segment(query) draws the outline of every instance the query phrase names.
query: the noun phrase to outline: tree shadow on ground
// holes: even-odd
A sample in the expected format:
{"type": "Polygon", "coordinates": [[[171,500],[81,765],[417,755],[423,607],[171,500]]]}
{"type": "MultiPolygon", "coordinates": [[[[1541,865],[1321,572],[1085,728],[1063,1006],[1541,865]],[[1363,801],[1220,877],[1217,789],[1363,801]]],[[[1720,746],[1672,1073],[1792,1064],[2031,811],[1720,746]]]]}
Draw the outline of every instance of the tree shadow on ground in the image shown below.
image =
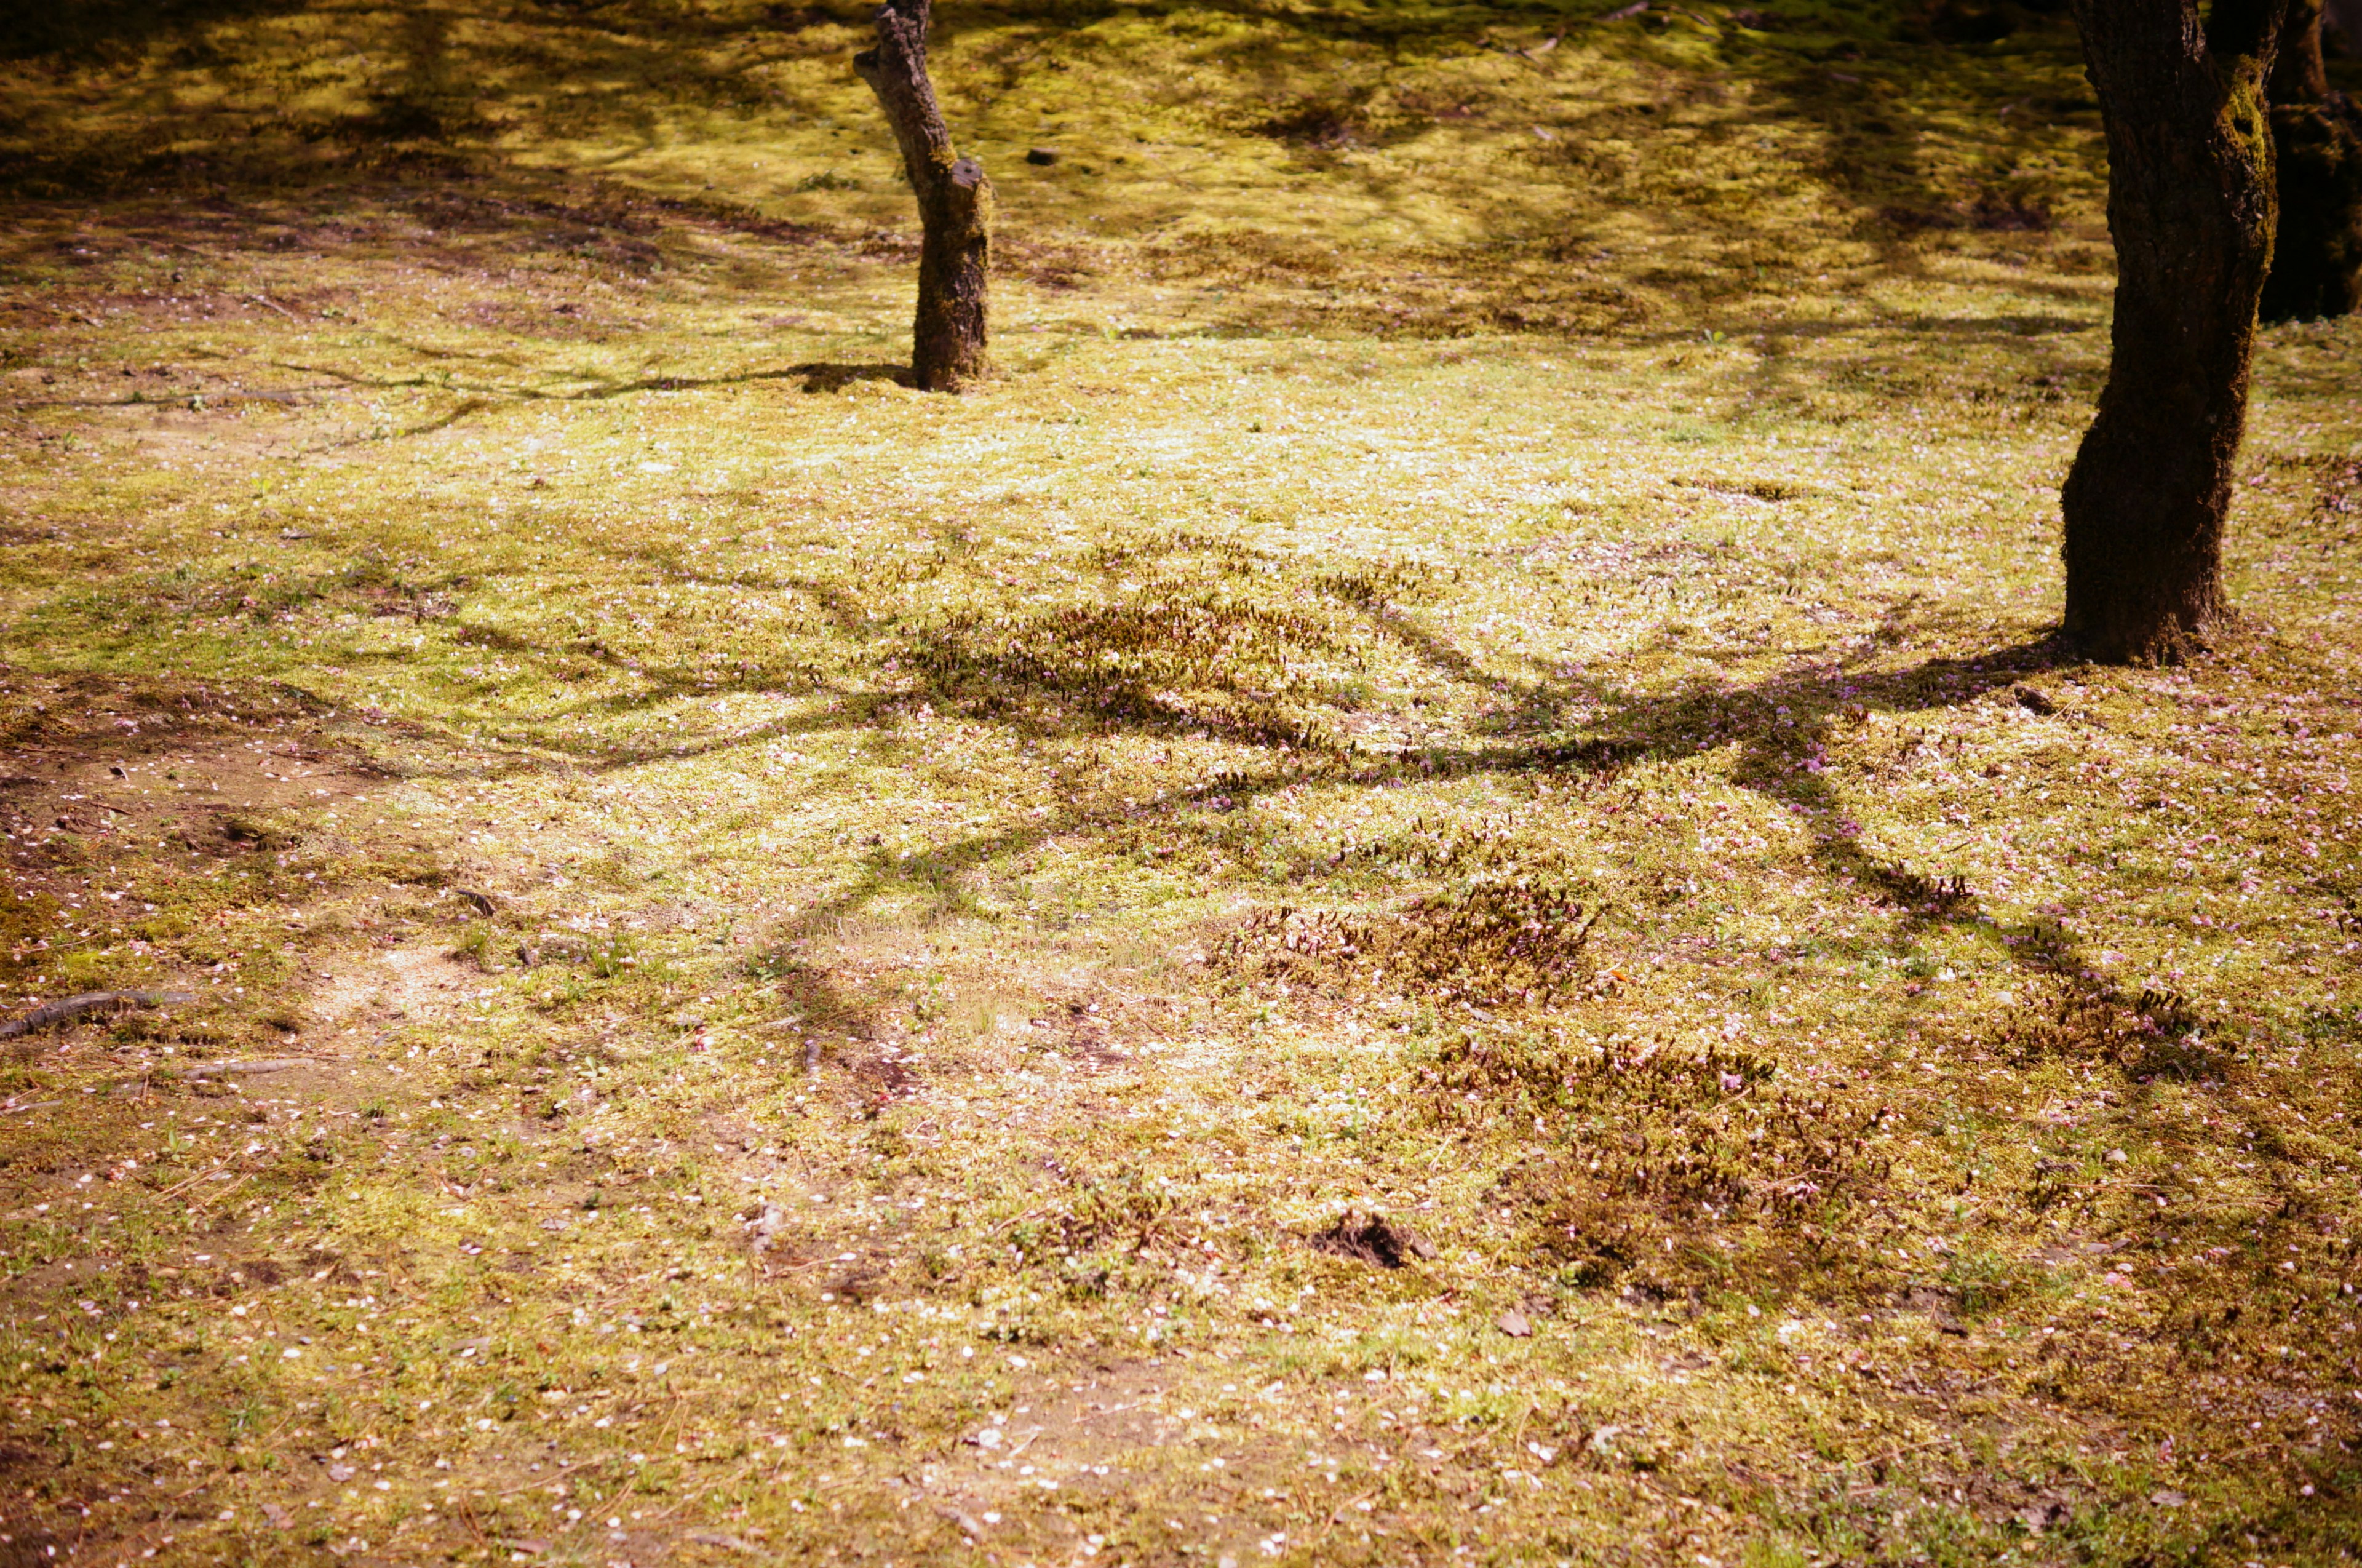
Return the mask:
{"type": "MultiPolygon", "coordinates": [[[[657,146],[680,117],[778,102],[765,72],[783,59],[814,53],[800,39],[817,27],[830,53],[867,21],[859,6],[751,8],[691,16],[643,0],[624,0],[590,12],[559,4],[491,17],[439,6],[338,17],[334,28],[348,55],[380,61],[333,94],[295,105],[252,87],[209,94],[202,111],[151,82],[125,80],[102,136],[83,97],[66,92],[28,94],[11,116],[18,148],[0,170],[0,186],[21,195],[83,202],[178,184],[215,195],[310,192],[410,173],[446,187],[492,180],[524,189],[559,178],[507,156],[481,118],[480,82],[489,77],[509,99],[564,98],[587,79],[609,84],[560,116],[566,135],[602,128],[577,145],[578,177],[598,179],[602,161],[657,146]]],[[[1931,226],[2003,226],[2034,220],[2034,199],[2000,174],[1973,200],[1931,178],[1919,146],[1942,112],[1922,102],[1931,81],[1979,103],[1990,95],[1992,63],[1893,39],[1911,6],[1885,3],[1812,18],[1810,40],[1720,25],[1709,57],[1675,72],[1653,61],[1648,73],[1661,94],[1723,95],[1725,83],[1752,83],[1773,113],[1819,128],[1823,145],[1811,173],[1844,199],[1901,218],[1869,220],[1895,267],[1917,267],[1909,237],[1931,226]]],[[[1338,91],[1341,45],[1365,44],[1352,73],[1374,83],[1482,47],[1549,76],[1569,57],[1535,61],[1485,36],[1497,27],[1523,34],[1540,25],[1532,14],[1507,7],[1443,12],[1400,5],[1353,12],[1275,9],[1243,0],[1217,6],[1272,35],[1252,57],[1217,61],[1235,77],[1223,115],[1260,114],[1281,80],[1315,96],[1338,91]]],[[[67,72],[100,54],[160,60],[238,50],[306,50],[317,43],[251,37],[223,25],[297,9],[274,0],[93,0],[25,16],[0,34],[0,44],[67,72]]],[[[1019,4],[944,13],[936,31],[947,58],[967,51],[999,93],[1075,61],[1037,58],[1131,8],[1019,4]],[[966,40],[1014,30],[999,48],[966,40]]],[[[1709,300],[1787,248],[1748,203],[1722,204],[1709,183],[1678,192],[1632,191],[1613,210],[1659,212],[1684,232],[1713,230],[1724,264],[1684,266],[1679,286],[1709,300]]],[[[1524,298],[1565,267],[1532,266],[1483,304],[1496,325],[1546,326],[1624,308],[1575,289],[1559,311],[1524,298]]],[[[1569,150],[1609,129],[1644,150],[1672,147],[1661,120],[1607,105],[1570,124],[1569,150]]],[[[1449,263],[1447,244],[1422,260],[1474,281],[1502,256],[1532,252],[1530,215],[1504,208],[1474,271],[1449,263]]],[[[1629,24],[1563,19],[1551,25],[1647,60],[1647,44],[1626,34],[1672,17],[1661,8],[1629,24]]],[[[1323,171],[1419,226],[1384,169],[1341,165],[1323,171]]],[[[1738,137],[1762,108],[1752,101],[1700,121],[1711,140],[1738,137]]],[[[2046,131],[2028,112],[1988,127],[2039,150],[2046,131]]],[[[1302,282],[1320,282],[1336,265],[1326,247],[1312,245],[1302,282]]],[[[1149,10],[1175,23],[1171,47],[1191,47],[1179,6],[1149,10]]],[[[836,238],[875,239],[866,224],[848,223],[836,238]]],[[[2028,57],[2047,69],[2061,50],[2047,44],[2028,57]]],[[[953,72],[944,89],[957,98],[967,83],[953,72]]],[[[1275,251],[1254,265],[1293,266],[1275,251]]]]}
{"type": "MultiPolygon", "coordinates": [[[[1041,820],[900,854],[878,853],[851,884],[800,918],[818,922],[853,912],[883,896],[922,894],[942,918],[973,910],[967,882],[985,867],[1060,839],[1114,835],[1128,842],[1156,827],[1188,832],[1195,812],[1226,810],[1297,785],[1388,790],[1457,778],[1524,774],[1607,779],[1642,763],[1676,763],[1736,746],[1730,779],[1776,805],[1805,832],[1811,859],[1832,888],[1864,890],[1901,912],[1908,933],[1949,927],[1993,943],[2016,966],[2058,986],[2075,1006],[2136,1015],[2158,1002],[2124,993],[2092,966],[2057,919],[2045,913],[2006,923],[1993,916],[1966,882],[1876,853],[1866,845],[1822,759],[1834,734],[1875,714],[1934,713],[1968,704],[2047,671],[2073,670],[2081,662],[2046,636],[1996,647],[1980,656],[1934,657],[1901,668],[1873,669],[1840,662],[1792,668],[1743,686],[1630,697],[1585,681],[1540,683],[1542,708],[1581,704],[1595,715],[1587,735],[1429,745],[1374,759],[1330,749],[1292,747],[1264,770],[1237,773],[1142,804],[1089,806],[1058,801],[1041,820]]],[[[1202,720],[1167,706],[1115,699],[1093,703],[1066,733],[1077,735],[1204,729],[1202,720]]],[[[981,705],[966,685],[924,682],[905,697],[977,722],[995,723],[1021,694],[981,705]]],[[[1475,660],[1428,633],[1406,638],[1451,679],[1482,679],[1475,660]]],[[[1042,696],[1063,701],[1094,661],[1086,644],[1073,648],[1075,668],[1065,675],[1032,673],[1042,696]]],[[[994,667],[1000,680],[1020,683],[1029,677],[1006,662],[994,667]]]]}
{"type": "MultiPolygon", "coordinates": [[[[1805,834],[1812,859],[1830,883],[1871,891],[1918,923],[1997,929],[1970,888],[1869,849],[1824,761],[1834,738],[1871,716],[1943,712],[2079,662],[2047,637],[1896,668],[1871,668],[1909,634],[1890,624],[1856,657],[1794,667],[1735,688],[1704,685],[1637,696],[1584,676],[1507,679],[1405,612],[1332,587],[1331,604],[1446,680],[1507,699],[1507,731],[1371,756],[1300,702],[1283,704],[1225,665],[1222,649],[1268,643],[1289,660],[1333,656],[1350,641],[1340,628],[1309,616],[1220,603],[1101,605],[999,621],[956,616],[889,640],[867,657],[887,690],[871,675],[809,689],[835,702],[742,732],[649,748],[612,746],[568,762],[602,770],[728,753],[798,734],[892,732],[918,708],[1036,741],[1133,735],[1220,737],[1271,755],[1267,767],[1236,771],[1143,804],[1113,807],[1058,800],[1040,820],[908,852],[874,855],[861,878],[807,914],[814,922],[851,913],[882,894],[923,889],[943,914],[970,907],[966,880],[979,868],[1062,837],[1208,830],[1204,814],[1303,783],[1379,790],[1490,775],[1542,774],[1610,778],[1641,763],[1675,763],[1736,747],[1728,778],[1786,812],[1805,834]],[[1578,733],[1552,732],[1564,714],[1584,713],[1578,733]]],[[[2015,961],[2082,985],[2103,985],[2050,919],[2035,919],[2004,933],[2015,961]]],[[[773,684],[681,678],[592,707],[617,712],[773,684]]],[[[543,764],[517,756],[511,766],[529,772],[543,764]]],[[[525,639],[512,640],[509,652],[534,653],[525,639]]]]}
{"type": "MultiPolygon", "coordinates": [[[[898,883],[917,876],[947,889],[959,873],[1057,836],[1174,821],[1218,798],[1233,804],[1305,781],[1377,789],[1491,774],[1552,773],[1610,776],[1644,762],[1671,763],[1737,747],[1729,777],[1795,818],[1825,875],[1871,889],[1899,905],[1951,919],[1972,919],[1975,900],[1866,850],[1824,762],[1833,738],[1871,715],[1940,712],[2078,661],[2047,638],[2019,642],[1975,657],[1931,658],[1902,668],[1874,668],[1912,635],[1906,602],[1849,658],[1799,665],[1736,688],[1705,682],[1639,696],[1582,671],[1530,678],[1497,670],[1385,596],[1368,574],[1330,573],[1308,596],[1318,607],[1267,605],[1213,591],[1170,598],[1148,591],[1120,601],[996,616],[967,612],[889,630],[844,586],[775,574],[707,572],[672,550],[649,547],[617,556],[669,580],[795,594],[864,645],[853,665],[833,674],[759,668],[722,676],[692,665],[654,669],[590,636],[557,647],[502,628],[464,625],[462,639],[553,668],[579,657],[634,678],[639,688],[546,712],[538,723],[626,715],[734,693],[810,697],[810,710],[740,731],[672,738],[660,747],[623,744],[505,753],[492,771],[528,774],[555,765],[600,772],[736,752],[800,734],[892,732],[920,708],[1037,742],[1124,735],[1219,738],[1273,755],[1263,773],[1232,773],[1150,804],[1112,813],[1061,805],[1035,824],[949,843],[878,871],[898,883]],[[1493,698],[1500,716],[1461,740],[1369,753],[1346,736],[1353,700],[1316,687],[1277,691],[1279,671],[1351,664],[1373,642],[1387,644],[1443,681],[1493,698]]],[[[823,913],[846,913],[880,889],[884,883],[858,885],[823,913]]]]}
{"type": "Polygon", "coordinates": [[[63,61],[87,63],[137,53],[160,41],[178,42],[183,50],[204,50],[204,32],[209,27],[305,9],[300,0],[72,0],[54,5],[24,4],[0,8],[0,61],[54,57],[63,61]]]}
{"type": "Polygon", "coordinates": [[[858,382],[877,381],[907,387],[913,384],[910,367],[902,364],[808,361],[779,367],[704,377],[675,375],[601,379],[569,375],[567,379],[589,383],[564,390],[447,376],[377,376],[315,364],[271,359],[277,369],[326,377],[335,385],[375,392],[414,390],[444,391],[460,395],[460,406],[429,421],[392,433],[403,436],[431,433],[495,405],[490,399],[555,403],[599,402],[635,394],[691,392],[785,381],[797,381],[802,392],[818,394],[840,392],[858,382]]]}

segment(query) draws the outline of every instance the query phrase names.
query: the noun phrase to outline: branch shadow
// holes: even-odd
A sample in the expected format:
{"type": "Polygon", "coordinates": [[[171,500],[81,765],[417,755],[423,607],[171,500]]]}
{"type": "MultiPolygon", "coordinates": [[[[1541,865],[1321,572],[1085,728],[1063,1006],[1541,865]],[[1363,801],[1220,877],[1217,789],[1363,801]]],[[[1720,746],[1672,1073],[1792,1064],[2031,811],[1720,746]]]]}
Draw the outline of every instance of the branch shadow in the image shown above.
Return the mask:
{"type": "MultiPolygon", "coordinates": [[[[797,380],[807,393],[834,392],[861,381],[878,381],[906,386],[912,384],[909,366],[892,364],[808,361],[784,367],[704,377],[660,376],[603,381],[589,377],[592,384],[576,391],[557,391],[529,385],[464,381],[454,378],[420,376],[387,377],[294,361],[269,360],[275,368],[326,377],[339,384],[371,391],[444,390],[476,398],[506,398],[517,401],[563,403],[596,402],[644,392],[676,392],[797,380]]],[[[420,431],[444,427],[438,424],[420,427],[420,431]]],[[[475,408],[491,407],[489,403],[477,403],[475,408]]]]}
{"type": "MultiPolygon", "coordinates": [[[[2047,637],[1891,669],[1864,668],[1908,634],[1894,624],[1853,659],[1793,668],[1731,690],[1702,686],[1636,697],[1579,676],[1508,679],[1406,613],[1331,588],[1332,599],[1442,679],[1507,697],[1520,729],[1547,729],[1580,710],[1584,733],[1483,736],[1372,755],[1337,738],[1231,672],[1180,684],[1137,661],[1147,635],[1185,651],[1277,631],[1297,656],[1340,646],[1274,614],[1204,604],[1138,612],[1123,605],[1088,607],[1028,619],[952,618],[907,635],[875,655],[879,670],[902,677],[887,690],[829,686],[834,708],[652,751],[626,746],[576,755],[582,767],[614,770],[664,758],[711,756],[789,736],[889,729],[920,708],[1035,741],[1127,734],[1216,736],[1271,753],[1272,763],[1122,809],[1057,801],[1038,820],[870,860],[863,877],[807,914],[816,920],[851,913],[884,892],[925,888],[944,915],[973,906],[961,886],[971,871],[1057,838],[1190,825],[1193,812],[1222,812],[1304,781],[1380,790],[1445,779],[1521,773],[1612,777],[1645,762],[1674,763],[1737,746],[1730,778],[1786,812],[1806,833],[1811,858],[1829,880],[1869,889],[1920,924],[1992,925],[1974,893],[1872,853],[1822,760],[1837,733],[1878,712],[1893,715],[1949,710],[2078,660],[2047,637]]],[[[2052,926],[2034,922],[2007,945],[2019,961],[2086,984],[2101,983],[2052,926]]],[[[583,711],[624,712],[733,687],[673,678],[627,698],[602,699],[583,711]]]]}
{"type": "MultiPolygon", "coordinates": [[[[924,891],[935,900],[933,915],[946,918],[974,908],[963,885],[972,873],[997,861],[1032,852],[1049,841],[1183,824],[1193,811],[1222,811],[1306,782],[1380,790],[1476,777],[1528,773],[1608,779],[1643,762],[1677,762],[1738,745],[1732,780],[1778,804],[1806,827],[1812,857],[1828,878],[1865,887],[1904,911],[1914,925],[1971,928],[2014,939],[2003,944],[2020,964],[2115,997],[2052,925],[2034,922],[2003,930],[1966,890],[1956,892],[1868,851],[1817,759],[1834,728],[1869,714],[1937,712],[1970,702],[2034,674],[2076,663],[2047,637],[2003,646],[1979,657],[1933,658],[1900,670],[1870,672],[1844,668],[1791,670],[1735,690],[1609,700],[1592,734],[1578,738],[1429,746],[1373,758],[1330,751],[1291,751],[1260,772],[1230,775],[1144,804],[1093,807],[1057,803],[1033,823],[968,835],[902,856],[873,856],[861,878],[798,918],[818,922],[850,913],[889,893],[924,891]]],[[[1104,706],[1093,712],[1092,734],[1110,719],[1155,733],[1169,733],[1171,712],[1139,713],[1128,722],[1104,706]]],[[[1543,694],[1573,704],[1603,695],[1592,688],[1566,682],[1543,694]]],[[[1440,650],[1439,668],[1474,668],[1464,654],[1430,636],[1421,639],[1440,650]]],[[[958,690],[922,687],[931,703],[959,702],[958,690]]]]}
{"type": "MultiPolygon", "coordinates": [[[[1831,885],[1866,889],[1904,916],[1897,942],[1908,946],[1915,933],[1948,927],[1992,943],[2017,966],[2057,986],[2078,1006],[2155,1012],[2157,999],[2128,996],[2096,968],[2055,918],[2040,914],[2008,922],[1993,914],[1965,882],[1878,854],[1866,845],[1824,760],[1833,737],[1879,712],[1889,716],[1945,712],[2014,687],[2031,702],[2047,701],[2021,685],[2029,675],[2079,668],[2084,661],[2048,635],[1995,647],[1976,656],[1933,657],[1898,669],[1863,668],[1903,635],[1897,626],[1855,659],[1790,668],[1733,690],[1701,688],[1633,698],[1577,678],[1507,683],[1461,649],[1400,614],[1373,616],[1373,625],[1446,678],[1522,695],[1527,711],[1545,715],[1584,707],[1592,713],[1588,733],[1575,737],[1442,744],[1372,759],[1317,745],[1293,747],[1261,773],[1234,774],[1141,806],[1054,809],[1037,823],[970,836],[874,864],[866,875],[815,914],[844,913],[888,892],[930,889],[945,915],[970,907],[961,884],[977,868],[1054,840],[1182,824],[1192,811],[1222,810],[1306,782],[1377,790],[1488,775],[1531,773],[1609,778],[1644,762],[1676,763],[1737,746],[1730,780],[1775,804],[1805,832],[1810,858],[1831,885]]],[[[1088,733],[1205,730],[1203,714],[1127,700],[1096,702],[1085,714],[1088,733]]],[[[1007,692],[980,708],[961,683],[932,682],[911,695],[970,719],[991,722],[1018,699],[1007,692]]],[[[1045,683],[1052,697],[1071,696],[1078,671],[1091,663],[1087,647],[1074,649],[1076,669],[1045,683]]],[[[1041,680],[1040,669],[1005,660],[990,666],[997,682],[1041,680]]],[[[1037,717],[1028,734],[1052,733],[1037,717]]]]}

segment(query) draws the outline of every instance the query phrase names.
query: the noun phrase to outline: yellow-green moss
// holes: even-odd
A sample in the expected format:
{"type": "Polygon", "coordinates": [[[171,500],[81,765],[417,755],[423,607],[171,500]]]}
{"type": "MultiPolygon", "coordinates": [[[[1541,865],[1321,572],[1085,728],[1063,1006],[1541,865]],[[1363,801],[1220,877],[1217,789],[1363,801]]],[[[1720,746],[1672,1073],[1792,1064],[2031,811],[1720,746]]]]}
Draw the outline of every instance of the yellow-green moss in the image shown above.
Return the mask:
{"type": "Polygon", "coordinates": [[[2063,28],[1953,50],[1899,40],[1898,14],[1838,6],[1584,16],[1397,6],[945,13],[937,82],[1002,198],[999,381],[955,400],[900,389],[912,250],[888,139],[847,66],[855,13],[527,6],[180,13],[3,68],[12,110],[0,633],[13,875],[0,922],[12,999],[99,984],[190,983],[204,1001],[30,1038],[0,1066],[1,1402],[24,1449],[0,1534],[178,1560],[948,1558],[1121,1562],[2329,1560],[2351,1548],[2356,1054],[2345,580],[2361,437],[2345,326],[2268,333],[2230,558],[2248,640],[2189,671],[2133,673],[2052,664],[2058,482],[2103,369],[2107,277],[2095,120],[2063,28]]]}

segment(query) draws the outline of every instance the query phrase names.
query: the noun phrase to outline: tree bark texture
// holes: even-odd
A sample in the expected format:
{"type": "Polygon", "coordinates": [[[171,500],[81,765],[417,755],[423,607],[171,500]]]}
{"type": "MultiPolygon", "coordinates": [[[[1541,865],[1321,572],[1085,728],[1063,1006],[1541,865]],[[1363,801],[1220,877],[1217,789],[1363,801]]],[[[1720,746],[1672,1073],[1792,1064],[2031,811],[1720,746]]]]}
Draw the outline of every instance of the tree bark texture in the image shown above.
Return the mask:
{"type": "Polygon", "coordinates": [[[931,0],[887,0],[876,12],[877,44],[855,57],[855,69],[874,92],[898,142],[920,209],[922,235],[913,347],[912,379],[924,391],[955,391],[984,375],[988,367],[989,274],[994,197],[989,182],[977,160],[956,156],[925,65],[931,0]]]}
{"type": "Polygon", "coordinates": [[[2362,114],[2346,95],[2330,91],[2323,54],[2323,0],[2293,0],[2269,81],[2270,115],[2277,166],[2279,216],[2271,265],[2260,300],[2260,315],[2268,322],[2349,315],[2362,301],[2362,114]]]}
{"type": "Polygon", "coordinates": [[[2200,0],[2073,0],[2090,75],[2102,109],[2110,160],[2109,223],[2118,261],[2109,378],[2064,486],[2065,637],[2092,657],[2119,662],[2171,661],[2201,649],[2227,612],[2220,571],[2221,537],[2246,417],[2257,301],[2269,261],[2274,222],[2274,170],[2264,90],[2288,0],[2216,0],[2202,22],[2200,0]]]}

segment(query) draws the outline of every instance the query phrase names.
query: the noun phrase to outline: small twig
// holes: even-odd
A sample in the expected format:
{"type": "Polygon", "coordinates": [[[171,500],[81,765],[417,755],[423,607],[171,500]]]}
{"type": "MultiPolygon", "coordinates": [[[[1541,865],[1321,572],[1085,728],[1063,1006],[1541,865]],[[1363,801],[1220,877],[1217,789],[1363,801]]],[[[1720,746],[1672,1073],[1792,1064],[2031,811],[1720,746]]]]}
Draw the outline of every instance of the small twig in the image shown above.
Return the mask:
{"type": "Polygon", "coordinates": [[[212,1196],[192,1203],[189,1209],[192,1213],[200,1212],[241,1189],[254,1179],[250,1174],[238,1179],[229,1187],[212,1196]]]}
{"type": "Polygon", "coordinates": [[[294,321],[299,319],[290,311],[260,293],[254,293],[244,297],[255,304],[259,304],[281,315],[287,319],[294,321]]]}
{"type": "Polygon", "coordinates": [[[590,1459],[560,1466],[547,1474],[491,1495],[503,1497],[544,1485],[551,1479],[598,1462],[590,1459]]]}
{"type": "Polygon", "coordinates": [[[480,1544],[486,1543],[487,1538],[469,1499],[463,1496],[456,1498],[453,1511],[480,1544]]]}
{"type": "MultiPolygon", "coordinates": [[[[192,1079],[220,1076],[259,1075],[295,1069],[337,1061],[334,1057],[291,1056],[283,1057],[249,1059],[194,1065],[180,1070],[179,1075],[192,1079]]],[[[174,1070],[169,1067],[160,1067],[155,1070],[162,1076],[174,1076],[174,1070]]]]}
{"type": "Polygon", "coordinates": [[[198,1172],[158,1195],[159,1198],[171,1197],[210,1176],[229,1174],[222,1171],[217,1165],[198,1172]]]}
{"type": "Polygon", "coordinates": [[[763,1276],[767,1279],[776,1278],[784,1274],[791,1274],[812,1268],[820,1267],[836,1261],[833,1255],[828,1255],[800,1262],[784,1262],[775,1268],[766,1267],[763,1276]]]}
{"type": "Polygon", "coordinates": [[[1944,1434],[1917,1442],[1900,1446],[1890,1450],[1872,1463],[1884,1463],[1904,1455],[1948,1443],[1958,1444],[1958,1439],[1950,1434],[1944,1434]]]}
{"type": "Polygon", "coordinates": [[[193,992],[179,990],[153,991],[107,991],[81,994],[48,1003],[21,1017],[0,1023],[0,1039],[10,1038],[108,1006],[157,1007],[193,1003],[197,999],[193,992]]]}
{"type": "Polygon", "coordinates": [[[55,1108],[63,1105],[65,1101],[45,1101],[27,1104],[0,1107],[0,1114],[14,1114],[55,1108]]]}
{"type": "MultiPolygon", "coordinates": [[[[668,1508],[651,1514],[647,1522],[651,1524],[671,1518],[698,1498],[701,1494],[695,1492],[687,1492],[680,1499],[668,1508]]],[[[737,1483],[752,1471],[760,1460],[748,1461],[726,1476],[713,1483],[704,1489],[709,1493],[737,1483]]]]}
{"type": "Polygon", "coordinates": [[[723,1546],[748,1555],[760,1555],[760,1549],[736,1535],[725,1531],[700,1529],[689,1531],[686,1539],[696,1543],[723,1546]]]}

